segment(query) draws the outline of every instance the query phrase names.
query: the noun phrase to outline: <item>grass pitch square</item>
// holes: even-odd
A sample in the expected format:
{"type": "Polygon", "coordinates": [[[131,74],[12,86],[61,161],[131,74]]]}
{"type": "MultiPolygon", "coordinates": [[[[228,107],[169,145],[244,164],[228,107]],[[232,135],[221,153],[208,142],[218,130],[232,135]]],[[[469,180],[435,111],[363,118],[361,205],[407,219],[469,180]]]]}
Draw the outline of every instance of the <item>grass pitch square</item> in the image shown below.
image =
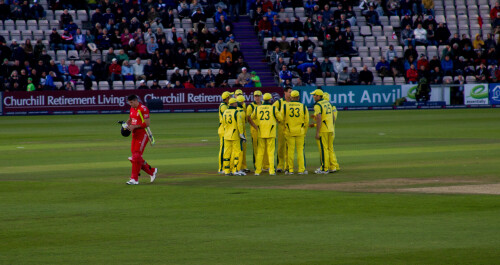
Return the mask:
{"type": "MultiPolygon", "coordinates": [[[[159,168],[159,177],[152,185],[144,172],[138,186],[125,186],[130,174],[130,138],[121,137],[116,121],[126,119],[127,115],[104,115],[0,117],[0,264],[380,264],[497,264],[500,259],[500,225],[500,109],[466,109],[459,110],[381,111],[340,112],[336,126],[335,150],[341,167],[341,172],[325,175],[270,175],[229,177],[217,175],[218,135],[217,113],[152,114],[151,119],[156,145],[147,147],[143,157],[152,165],[159,168]]],[[[312,173],[319,165],[319,156],[313,133],[310,129],[306,141],[307,170],[312,173]]],[[[252,170],[252,146],[248,143],[247,163],[252,170]]]]}

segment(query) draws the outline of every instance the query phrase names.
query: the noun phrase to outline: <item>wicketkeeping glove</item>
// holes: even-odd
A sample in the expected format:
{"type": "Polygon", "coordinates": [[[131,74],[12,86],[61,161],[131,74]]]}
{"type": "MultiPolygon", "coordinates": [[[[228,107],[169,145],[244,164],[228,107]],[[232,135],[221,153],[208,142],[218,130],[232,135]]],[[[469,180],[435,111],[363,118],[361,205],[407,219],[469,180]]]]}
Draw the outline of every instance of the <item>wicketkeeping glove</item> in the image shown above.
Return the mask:
{"type": "Polygon", "coordinates": [[[246,142],[246,138],[245,138],[244,134],[240,134],[239,136],[242,141],[243,139],[243,142],[246,142]]]}

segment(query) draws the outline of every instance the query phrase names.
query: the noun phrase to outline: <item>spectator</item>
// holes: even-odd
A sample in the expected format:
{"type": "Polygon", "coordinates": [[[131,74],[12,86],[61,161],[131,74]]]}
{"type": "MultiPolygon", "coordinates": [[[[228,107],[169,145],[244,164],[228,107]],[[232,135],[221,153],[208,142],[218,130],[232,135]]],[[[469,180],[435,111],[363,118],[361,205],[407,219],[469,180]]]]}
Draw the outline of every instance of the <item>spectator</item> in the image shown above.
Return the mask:
{"type": "Polygon", "coordinates": [[[260,82],[260,77],[258,75],[257,76],[255,71],[252,71],[251,74],[251,80],[253,84],[253,87],[262,87],[261,80],[260,82]]]}
{"type": "Polygon", "coordinates": [[[84,88],[86,90],[93,90],[93,81],[95,81],[95,76],[94,76],[92,71],[90,70],[85,74],[83,78],[84,88]]]}
{"type": "Polygon", "coordinates": [[[73,21],[73,17],[69,13],[68,9],[64,9],[64,10],[60,17],[60,22],[63,28],[66,28],[71,20],[72,21],[73,21]]]}
{"type": "Polygon", "coordinates": [[[435,67],[431,72],[431,84],[442,84],[443,82],[443,73],[441,71],[439,67],[435,67]]]}
{"type": "Polygon", "coordinates": [[[445,24],[441,22],[438,26],[435,32],[436,39],[437,43],[437,45],[445,45],[449,44],[449,38],[451,35],[451,34],[448,28],[445,24]]]}
{"type": "Polygon", "coordinates": [[[122,66],[121,69],[121,74],[123,78],[124,81],[134,81],[135,79],[133,68],[129,63],[128,61],[124,61],[122,66]]]}
{"type": "Polygon", "coordinates": [[[379,17],[379,13],[375,11],[375,7],[372,5],[369,6],[369,11],[367,12],[365,16],[366,18],[367,24],[371,26],[380,26],[381,24],[379,17]]]}
{"type": "Polygon", "coordinates": [[[85,58],[84,62],[80,67],[80,74],[83,76],[87,75],[87,72],[92,71],[92,65],[89,58],[85,58]]]}
{"type": "Polygon", "coordinates": [[[299,17],[295,17],[295,21],[292,24],[292,29],[294,32],[294,36],[298,36],[301,37],[305,35],[304,32],[304,27],[299,17]]]}
{"type": "Polygon", "coordinates": [[[401,61],[398,57],[394,57],[392,61],[390,63],[390,69],[393,77],[399,77],[403,76],[405,72],[404,67],[401,61]]]}
{"type": "Polygon", "coordinates": [[[221,64],[225,63],[227,58],[229,58],[231,62],[232,60],[233,62],[232,56],[233,55],[229,52],[227,47],[224,47],[223,52],[220,54],[219,59],[219,63],[221,64]]]}
{"type": "Polygon", "coordinates": [[[52,71],[51,70],[47,76],[46,75],[46,80],[45,85],[43,89],[46,90],[55,90],[56,88],[54,81],[56,77],[56,73],[52,71]]]}
{"type": "Polygon", "coordinates": [[[348,71],[348,67],[344,67],[342,71],[338,74],[337,83],[339,85],[349,85],[350,83],[349,75],[348,71]]]}
{"type": "Polygon", "coordinates": [[[316,86],[316,74],[312,71],[312,67],[307,67],[307,68],[306,72],[302,74],[302,83],[303,83],[307,86],[316,86]]]}
{"type": "Polygon", "coordinates": [[[68,67],[69,74],[72,80],[82,79],[82,76],[78,67],[75,63],[75,60],[71,60],[70,63],[70,65],[68,67]]]}
{"type": "Polygon", "coordinates": [[[143,79],[147,79],[146,78],[144,74],[144,65],[142,65],[141,60],[139,57],[137,59],[136,57],[135,63],[132,65],[135,78],[135,80],[143,79]]]}
{"type": "Polygon", "coordinates": [[[434,0],[422,0],[423,7],[424,11],[425,14],[429,14],[433,16],[435,15],[434,9],[435,5],[434,4],[434,0]]]}
{"type": "MultiPolygon", "coordinates": [[[[151,85],[150,89],[161,89],[161,85],[160,87],[158,80],[153,80],[153,84],[151,85]]],[[[140,80],[143,81],[145,80],[140,80]]]]}
{"type": "Polygon", "coordinates": [[[410,84],[416,84],[417,82],[418,75],[418,71],[415,69],[415,65],[413,64],[411,64],[409,69],[406,72],[407,83],[410,84]]]}
{"type": "Polygon", "coordinates": [[[473,43],[472,43],[474,50],[482,50],[485,44],[485,43],[482,39],[481,35],[478,32],[475,36],[473,43]]]}
{"type": "Polygon", "coordinates": [[[121,75],[122,71],[121,67],[118,63],[116,58],[113,58],[111,64],[108,69],[110,80],[111,82],[116,81],[122,81],[122,77],[121,75]]]}
{"type": "Polygon", "coordinates": [[[237,79],[242,86],[244,86],[251,81],[251,75],[247,72],[247,68],[245,67],[244,66],[241,70],[243,71],[238,75],[237,79]]]}
{"type": "Polygon", "coordinates": [[[390,70],[389,72],[390,67],[390,63],[385,60],[385,57],[381,57],[379,62],[376,65],[376,71],[377,71],[379,76],[383,78],[390,75],[390,70]]]}
{"type": "Polygon", "coordinates": [[[388,50],[387,50],[385,54],[388,61],[392,61],[394,58],[395,57],[399,57],[397,51],[395,50],[393,45],[390,45],[388,50]]]}
{"type": "Polygon", "coordinates": [[[294,62],[298,64],[301,64],[307,61],[307,54],[303,51],[303,47],[299,46],[297,51],[294,56],[294,62]]]}
{"type": "Polygon", "coordinates": [[[259,35],[261,40],[262,40],[266,37],[271,36],[271,24],[266,16],[264,16],[260,22],[259,20],[258,27],[259,35]]]}
{"type": "Polygon", "coordinates": [[[360,83],[360,75],[357,70],[356,67],[353,67],[349,75],[350,84],[353,85],[359,85],[360,83]]]}
{"type": "Polygon", "coordinates": [[[279,77],[281,81],[281,84],[285,83],[286,79],[287,80],[291,81],[293,77],[292,73],[288,70],[286,65],[283,65],[282,69],[279,74],[279,77]]]}
{"type": "Polygon", "coordinates": [[[442,59],[441,64],[442,71],[443,71],[445,75],[453,75],[453,68],[454,70],[453,61],[449,58],[451,57],[447,55],[442,59]]]}
{"type": "Polygon", "coordinates": [[[438,45],[435,33],[433,24],[429,24],[427,30],[427,44],[430,45],[438,45]]]}
{"type": "Polygon", "coordinates": [[[284,21],[285,22],[282,22],[280,26],[281,26],[281,31],[283,35],[287,37],[291,37],[295,35],[293,28],[293,24],[287,16],[284,21]]]}
{"type": "Polygon", "coordinates": [[[418,24],[416,29],[414,31],[415,36],[415,40],[416,44],[420,44],[427,45],[427,32],[422,26],[422,24],[418,24]]]}
{"type": "Polygon", "coordinates": [[[347,68],[347,63],[339,56],[337,56],[335,61],[333,63],[333,67],[335,75],[335,77],[338,81],[338,77],[339,73],[341,73],[346,66],[347,68]]]}
{"type": "Polygon", "coordinates": [[[182,76],[179,71],[180,69],[177,67],[174,68],[174,74],[173,72],[170,78],[170,82],[173,84],[176,84],[177,81],[182,81],[182,76]]]}
{"type": "MultiPolygon", "coordinates": [[[[227,73],[225,73],[223,69],[219,69],[219,73],[216,75],[214,80],[215,82],[215,86],[218,87],[225,87],[228,85],[228,81],[229,77],[227,73]]],[[[212,81],[211,79],[210,81],[212,81]]]]}
{"type": "Polygon", "coordinates": [[[56,28],[54,28],[53,27],[52,32],[49,36],[49,43],[51,50],[55,50],[62,49],[62,39],[60,34],[58,33],[56,28]]]}
{"type": "Polygon", "coordinates": [[[321,69],[322,77],[325,78],[331,77],[334,76],[334,68],[332,63],[329,59],[329,57],[325,57],[324,61],[321,64],[321,69]]]}
{"type": "Polygon", "coordinates": [[[33,85],[33,80],[30,76],[27,80],[28,85],[27,86],[27,91],[35,91],[36,89],[34,83],[33,85]]]}
{"type": "Polygon", "coordinates": [[[137,88],[138,89],[149,89],[149,87],[147,85],[145,80],[140,80],[139,85],[137,88]]]}
{"type": "Polygon", "coordinates": [[[414,28],[413,21],[413,20],[410,13],[405,13],[403,18],[402,19],[400,24],[401,28],[407,28],[407,25],[410,25],[410,28],[414,28]]]}
{"type": "Polygon", "coordinates": [[[96,81],[103,81],[107,79],[107,74],[108,70],[106,69],[106,65],[102,60],[101,58],[98,58],[94,64],[93,63],[92,72],[93,72],[96,79],[96,81]]]}
{"type": "Polygon", "coordinates": [[[404,46],[408,46],[410,45],[415,46],[415,38],[414,31],[412,30],[410,25],[406,25],[404,30],[401,33],[401,37],[402,43],[404,46]]]}
{"type": "Polygon", "coordinates": [[[328,34],[326,35],[326,39],[323,43],[323,55],[326,57],[336,56],[335,47],[335,43],[330,34],[328,34]]]}
{"type": "Polygon", "coordinates": [[[495,5],[490,11],[490,17],[491,21],[492,21],[497,18],[499,13],[500,13],[500,2],[497,1],[495,4],[495,5]]]}
{"type": "Polygon", "coordinates": [[[69,50],[75,50],[74,42],[73,41],[73,37],[71,33],[69,33],[68,29],[64,29],[64,33],[61,36],[62,42],[61,40],[62,46],[62,47],[66,52],[69,50]]]}
{"type": "Polygon", "coordinates": [[[193,82],[195,87],[198,88],[204,88],[206,83],[204,76],[202,74],[200,69],[197,69],[195,75],[193,77],[193,82]]]}
{"type": "Polygon", "coordinates": [[[373,82],[374,78],[373,73],[368,69],[367,65],[364,65],[363,68],[364,69],[360,72],[359,77],[360,84],[370,85],[374,84],[373,82]]]}
{"type": "Polygon", "coordinates": [[[475,76],[477,82],[483,83],[487,83],[490,76],[490,73],[486,67],[485,64],[481,63],[479,67],[476,71],[475,76]]]}
{"type": "Polygon", "coordinates": [[[147,44],[146,49],[149,56],[152,56],[157,49],[158,49],[158,45],[154,37],[150,37],[149,42],[147,44]]]}
{"type": "Polygon", "coordinates": [[[429,61],[428,61],[426,56],[424,55],[426,54],[421,54],[420,58],[417,62],[417,69],[420,69],[422,65],[423,67],[424,65],[425,70],[428,71],[430,70],[429,65],[429,61]]]}

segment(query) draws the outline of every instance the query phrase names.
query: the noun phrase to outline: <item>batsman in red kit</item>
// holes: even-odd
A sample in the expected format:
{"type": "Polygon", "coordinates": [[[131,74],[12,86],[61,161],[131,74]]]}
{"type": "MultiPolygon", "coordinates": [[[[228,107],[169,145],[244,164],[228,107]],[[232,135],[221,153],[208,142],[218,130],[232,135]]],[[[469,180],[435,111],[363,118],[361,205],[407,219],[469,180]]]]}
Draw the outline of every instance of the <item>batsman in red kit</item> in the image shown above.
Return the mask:
{"type": "Polygon", "coordinates": [[[141,169],[150,175],[150,181],[154,182],[158,170],[157,168],[153,168],[143,159],[142,155],[146,146],[149,141],[148,135],[146,131],[150,124],[149,110],[146,106],[139,102],[137,95],[132,95],[127,98],[129,106],[131,106],[129,118],[126,123],[128,128],[132,133],[131,151],[132,155],[129,159],[132,164],[132,168],[131,179],[125,184],[131,185],[135,185],[139,184],[138,177],[141,169]]]}

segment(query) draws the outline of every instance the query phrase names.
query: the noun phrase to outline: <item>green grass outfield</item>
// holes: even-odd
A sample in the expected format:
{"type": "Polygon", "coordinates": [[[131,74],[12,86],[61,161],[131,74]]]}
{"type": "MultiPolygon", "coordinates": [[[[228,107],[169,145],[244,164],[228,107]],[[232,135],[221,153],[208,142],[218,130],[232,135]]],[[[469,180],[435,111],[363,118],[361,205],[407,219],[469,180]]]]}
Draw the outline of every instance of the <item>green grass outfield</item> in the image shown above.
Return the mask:
{"type": "MultiPolygon", "coordinates": [[[[378,111],[339,112],[335,147],[342,171],[327,175],[295,175],[227,177],[216,174],[218,149],[217,118],[216,113],[152,114],[152,127],[158,145],[147,147],[144,157],[151,164],[160,168],[160,176],[154,184],[149,184],[144,172],[139,186],[125,186],[130,174],[129,152],[131,139],[121,137],[116,121],[126,119],[126,115],[107,115],[0,117],[0,264],[318,264],[498,264],[500,257],[500,196],[472,194],[432,194],[401,192],[400,188],[500,183],[500,109],[470,109],[464,110],[378,111]]],[[[319,157],[312,130],[308,132],[306,143],[307,166],[310,173],[319,166],[319,157]]],[[[248,160],[251,170],[251,144],[248,160]]]]}

